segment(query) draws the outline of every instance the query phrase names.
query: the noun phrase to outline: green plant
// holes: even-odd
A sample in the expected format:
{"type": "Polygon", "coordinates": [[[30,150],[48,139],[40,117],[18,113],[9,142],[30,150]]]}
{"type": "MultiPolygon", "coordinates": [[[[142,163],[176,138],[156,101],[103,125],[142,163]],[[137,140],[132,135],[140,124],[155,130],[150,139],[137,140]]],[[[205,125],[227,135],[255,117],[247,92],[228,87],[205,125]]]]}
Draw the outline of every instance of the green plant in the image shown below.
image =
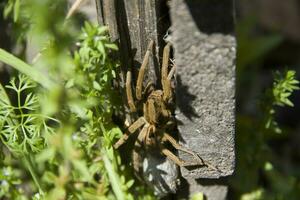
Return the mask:
{"type": "Polygon", "coordinates": [[[3,14],[6,19],[9,15],[13,15],[13,18],[14,22],[17,22],[19,16],[20,8],[20,0],[8,0],[8,1],[5,6],[3,13],[3,14]]]}
{"type": "Polygon", "coordinates": [[[267,91],[261,101],[262,102],[256,118],[240,115],[238,117],[237,148],[238,155],[236,176],[232,178],[232,186],[235,190],[235,195],[243,199],[298,199],[295,197],[299,196],[299,186],[297,183],[297,175],[293,173],[292,174],[282,171],[282,166],[284,163],[280,162],[281,158],[277,157],[273,152],[269,142],[278,138],[277,134],[282,132],[278,124],[275,119],[276,109],[277,106],[291,106],[293,105],[289,98],[295,90],[299,89],[298,85],[299,83],[295,78],[295,72],[290,70],[283,73],[276,72],[274,78],[273,87],[267,91]]]}
{"type": "Polygon", "coordinates": [[[45,116],[39,113],[39,107],[38,96],[34,92],[30,92],[30,90],[36,87],[36,84],[24,75],[19,75],[17,81],[15,78],[11,79],[10,84],[5,87],[13,92],[12,96],[16,98],[15,106],[13,105],[5,92],[4,88],[0,88],[2,93],[0,103],[1,133],[0,137],[2,142],[13,152],[17,154],[27,154],[31,152],[38,152],[42,150],[45,146],[47,142],[47,137],[51,135],[55,131],[51,127],[47,125],[47,120],[58,121],[53,118],[45,116]],[[25,100],[21,98],[25,96],[25,100]]]}
{"type": "Polygon", "coordinates": [[[112,111],[120,108],[118,97],[112,87],[112,81],[116,75],[115,71],[119,65],[112,55],[117,51],[117,46],[111,42],[108,33],[107,27],[96,27],[86,22],[78,39],[78,48],[74,51],[69,51],[70,46],[75,43],[74,39],[77,32],[71,21],[65,21],[64,14],[65,1],[55,1],[47,0],[42,2],[38,0],[31,0],[22,6],[24,12],[35,14],[29,18],[30,26],[28,34],[32,37],[36,38],[35,43],[41,50],[33,67],[1,49],[0,53],[0,60],[18,70],[18,77],[12,78],[9,85],[0,88],[0,119],[1,153],[5,158],[0,164],[2,175],[1,184],[7,185],[0,190],[1,198],[10,199],[66,199],[148,199],[154,198],[143,186],[132,187],[134,181],[130,172],[121,162],[118,152],[113,149],[112,144],[121,136],[122,132],[112,121],[112,111]],[[52,16],[51,20],[45,20],[52,16]],[[5,175],[8,170],[9,176],[5,175]]]}
{"type": "MultiPolygon", "coordinates": [[[[296,79],[296,73],[292,70],[278,70],[278,67],[272,67],[272,71],[276,71],[273,77],[273,85],[266,88],[269,79],[270,63],[281,61],[282,47],[286,45],[286,38],[275,30],[271,31],[262,30],[258,19],[255,14],[238,21],[237,30],[238,47],[237,52],[237,90],[236,145],[236,174],[230,179],[231,199],[238,199],[249,200],[268,199],[299,199],[299,183],[300,177],[298,171],[299,167],[297,161],[299,151],[294,146],[298,144],[295,139],[297,130],[286,121],[282,119],[282,115],[288,111],[292,113],[296,111],[291,108],[293,104],[291,98],[294,93],[299,89],[299,83],[296,79]]],[[[292,122],[298,120],[293,117],[287,121],[292,122]]],[[[287,49],[284,49],[284,54],[288,53],[287,49]]]]}
{"type": "Polygon", "coordinates": [[[276,106],[285,107],[283,106],[288,106],[293,107],[294,105],[290,100],[289,98],[295,90],[299,90],[299,81],[295,78],[296,73],[295,71],[289,70],[282,74],[277,71],[274,75],[274,81],[272,90],[269,91],[268,98],[269,98],[264,105],[265,111],[267,113],[266,117],[265,128],[268,129],[273,129],[273,131],[277,133],[281,133],[282,132],[277,123],[274,119],[275,113],[276,115],[275,108],[276,106]]]}

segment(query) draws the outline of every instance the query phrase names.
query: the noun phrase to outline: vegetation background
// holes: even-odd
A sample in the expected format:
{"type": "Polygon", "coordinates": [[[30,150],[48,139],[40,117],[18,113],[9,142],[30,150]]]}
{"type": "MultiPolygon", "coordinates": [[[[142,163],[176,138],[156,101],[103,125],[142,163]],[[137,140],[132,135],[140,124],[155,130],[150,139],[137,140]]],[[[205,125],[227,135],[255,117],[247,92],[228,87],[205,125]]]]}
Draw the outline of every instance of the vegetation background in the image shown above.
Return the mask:
{"type": "MultiPolygon", "coordinates": [[[[0,3],[0,47],[5,50],[0,50],[0,137],[0,199],[155,199],[151,191],[136,181],[130,167],[122,165],[119,154],[110,146],[122,133],[112,120],[112,112],[121,106],[112,89],[111,83],[119,66],[118,60],[112,59],[118,47],[110,42],[106,27],[99,27],[83,22],[87,17],[79,13],[67,20],[67,2],[63,0],[52,1],[48,0],[5,0],[0,3]],[[29,43],[39,51],[29,59],[25,56],[29,43]]],[[[299,70],[300,36],[299,32],[300,17],[299,6],[296,1],[264,0],[249,1],[239,0],[237,4],[237,38],[238,42],[237,69],[237,118],[236,131],[237,165],[236,174],[229,179],[229,199],[257,200],[262,199],[300,199],[300,178],[299,167],[300,155],[299,114],[300,110],[297,74],[299,70]]],[[[200,194],[191,199],[203,199],[200,194]]]]}

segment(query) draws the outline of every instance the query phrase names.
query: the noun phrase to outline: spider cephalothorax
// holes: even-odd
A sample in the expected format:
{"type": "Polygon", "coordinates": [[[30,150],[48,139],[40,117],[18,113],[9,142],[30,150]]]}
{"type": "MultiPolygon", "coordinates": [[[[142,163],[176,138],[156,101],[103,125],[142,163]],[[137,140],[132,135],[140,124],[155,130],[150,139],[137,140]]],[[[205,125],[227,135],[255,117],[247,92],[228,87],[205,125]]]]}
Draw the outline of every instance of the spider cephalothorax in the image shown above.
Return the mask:
{"type": "MultiPolygon", "coordinates": [[[[135,149],[133,153],[133,165],[136,172],[140,171],[142,166],[141,162],[140,149],[150,149],[148,148],[158,149],[164,155],[180,166],[201,165],[206,165],[195,153],[182,147],[171,135],[166,132],[169,125],[174,123],[174,118],[171,113],[170,104],[172,101],[172,95],[171,80],[175,72],[175,68],[174,64],[168,73],[169,63],[170,44],[169,43],[164,47],[161,75],[161,81],[162,89],[155,89],[153,84],[149,82],[143,91],[143,81],[145,72],[151,51],[153,47],[153,40],[148,44],[148,48],[138,75],[136,87],[136,99],[139,104],[142,103],[142,110],[143,116],[141,116],[127,128],[127,130],[123,136],[115,143],[114,147],[117,148],[124,143],[125,143],[129,135],[141,128],[136,141],[135,142],[135,149]],[[175,149],[183,151],[191,155],[195,158],[195,162],[191,163],[188,163],[178,158],[178,157],[165,147],[164,143],[169,142],[175,149]]],[[[129,71],[126,78],[126,91],[128,104],[131,112],[136,112],[137,108],[134,101],[131,86],[131,72],[129,71]]]]}

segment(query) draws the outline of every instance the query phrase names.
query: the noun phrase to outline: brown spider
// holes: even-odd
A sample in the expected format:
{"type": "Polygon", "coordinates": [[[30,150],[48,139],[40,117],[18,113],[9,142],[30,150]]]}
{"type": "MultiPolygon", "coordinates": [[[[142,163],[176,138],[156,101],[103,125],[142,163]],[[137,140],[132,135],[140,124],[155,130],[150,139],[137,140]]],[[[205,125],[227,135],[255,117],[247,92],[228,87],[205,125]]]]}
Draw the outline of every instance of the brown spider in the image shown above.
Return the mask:
{"type": "MultiPolygon", "coordinates": [[[[135,132],[142,127],[135,142],[135,150],[133,152],[133,167],[136,172],[140,172],[142,166],[140,153],[136,149],[141,149],[143,145],[145,149],[154,148],[159,148],[162,154],[180,166],[207,165],[202,159],[193,152],[184,148],[169,134],[165,132],[167,127],[174,122],[171,114],[170,103],[172,100],[172,96],[171,79],[175,72],[175,66],[172,67],[169,73],[168,72],[170,47],[170,42],[164,47],[161,74],[161,78],[162,90],[154,88],[151,82],[148,83],[143,92],[142,93],[143,80],[150,53],[151,53],[153,46],[153,41],[150,41],[138,75],[136,87],[136,98],[138,101],[143,103],[143,116],[139,117],[135,122],[130,125],[125,133],[114,145],[116,149],[128,139],[129,135],[135,132]],[[196,162],[188,163],[179,158],[163,145],[168,141],[175,149],[186,152],[194,157],[196,162]]],[[[131,112],[136,112],[137,110],[134,101],[131,86],[131,72],[128,70],[126,80],[126,91],[128,104],[131,112]]]]}

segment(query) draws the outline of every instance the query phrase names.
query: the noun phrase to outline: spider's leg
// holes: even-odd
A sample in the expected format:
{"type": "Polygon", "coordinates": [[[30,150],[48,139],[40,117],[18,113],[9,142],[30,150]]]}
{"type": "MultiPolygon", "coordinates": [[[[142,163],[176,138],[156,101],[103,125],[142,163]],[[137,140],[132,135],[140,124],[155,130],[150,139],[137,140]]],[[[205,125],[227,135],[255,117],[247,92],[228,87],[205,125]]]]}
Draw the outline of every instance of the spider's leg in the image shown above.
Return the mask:
{"type": "Polygon", "coordinates": [[[142,162],[143,156],[141,156],[142,150],[143,152],[142,146],[148,131],[148,127],[150,127],[146,124],[141,131],[138,136],[135,142],[134,146],[133,155],[132,153],[133,159],[133,166],[136,177],[138,177],[141,181],[140,174],[142,167],[143,163],[142,162]]]}
{"type": "Polygon", "coordinates": [[[151,82],[148,82],[144,90],[144,95],[146,96],[150,95],[151,92],[155,90],[154,83],[150,81],[151,82]]]}
{"type": "Polygon", "coordinates": [[[153,147],[156,143],[157,145],[157,138],[155,137],[156,127],[153,125],[149,125],[149,127],[146,135],[145,136],[144,143],[146,148],[149,147],[153,147]]]}
{"type": "Polygon", "coordinates": [[[120,146],[124,143],[125,143],[129,136],[129,134],[132,134],[133,133],[139,128],[146,123],[146,119],[145,121],[144,117],[141,117],[137,119],[133,124],[129,126],[127,130],[119,140],[113,145],[115,149],[119,148],[119,146],[120,146]]]}
{"type": "MultiPolygon", "coordinates": [[[[198,166],[199,164],[200,163],[196,162],[187,162],[179,158],[169,150],[166,148],[160,148],[163,150],[161,150],[164,155],[171,160],[177,164],[178,166],[183,167],[194,166],[198,166]]],[[[206,164],[201,164],[199,165],[204,165],[206,164]]]]}
{"type": "Polygon", "coordinates": [[[170,43],[166,43],[168,44],[164,47],[163,54],[162,67],[161,71],[162,69],[161,73],[162,83],[164,86],[164,82],[162,81],[166,80],[166,79],[168,75],[168,68],[169,60],[170,48],[171,44],[170,43]]]}
{"type": "Polygon", "coordinates": [[[145,55],[141,66],[139,72],[137,80],[136,89],[136,98],[139,100],[141,100],[142,96],[142,88],[143,82],[145,71],[146,68],[148,63],[150,54],[153,46],[153,40],[151,40],[147,48],[146,54],[145,55]]]}
{"type": "Polygon", "coordinates": [[[132,72],[128,71],[126,77],[126,87],[127,101],[131,112],[136,112],[136,109],[133,98],[131,86],[131,73],[132,72]]]}
{"type": "Polygon", "coordinates": [[[186,163],[182,160],[179,158],[169,150],[166,148],[162,148],[162,150],[161,150],[164,155],[168,157],[166,158],[168,158],[174,162],[179,166],[184,167],[182,166],[186,166],[186,163]]]}
{"type": "Polygon", "coordinates": [[[168,81],[170,81],[174,75],[176,70],[176,66],[174,64],[170,71],[167,77],[168,81]]]}
{"type": "Polygon", "coordinates": [[[161,80],[163,91],[163,97],[165,101],[167,101],[172,97],[171,84],[170,80],[168,78],[168,68],[169,60],[170,48],[171,44],[169,42],[164,48],[163,53],[163,57],[161,73],[161,80]]]}
{"type": "Polygon", "coordinates": [[[191,165],[204,165],[209,167],[217,171],[219,171],[218,169],[209,163],[203,161],[197,154],[192,151],[185,148],[181,145],[170,135],[164,132],[162,140],[163,142],[168,141],[170,142],[175,149],[185,152],[193,156],[197,162],[195,163],[186,164],[186,166],[191,165]]]}
{"type": "MultiPolygon", "coordinates": [[[[167,133],[164,133],[163,136],[162,140],[163,142],[168,141],[170,142],[175,149],[185,152],[193,156],[198,160],[199,158],[194,152],[185,148],[176,141],[172,136],[167,133]]],[[[201,162],[200,159],[199,161],[201,162]]]]}

